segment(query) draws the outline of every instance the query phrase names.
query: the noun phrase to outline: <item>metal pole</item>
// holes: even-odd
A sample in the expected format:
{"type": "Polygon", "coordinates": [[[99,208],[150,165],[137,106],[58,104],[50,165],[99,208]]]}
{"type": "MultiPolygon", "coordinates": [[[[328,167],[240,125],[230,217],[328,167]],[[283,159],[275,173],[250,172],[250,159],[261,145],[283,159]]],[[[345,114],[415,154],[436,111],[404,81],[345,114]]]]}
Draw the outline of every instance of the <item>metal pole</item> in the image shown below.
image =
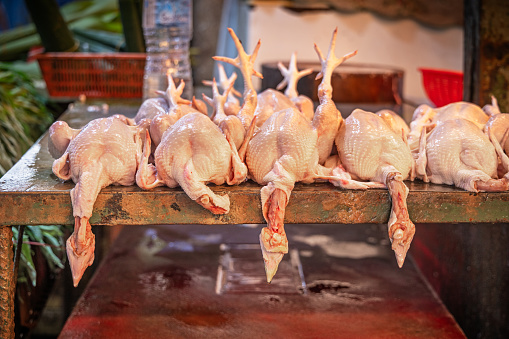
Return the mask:
{"type": "Polygon", "coordinates": [[[11,339],[15,337],[14,329],[15,325],[14,304],[15,293],[14,272],[13,247],[12,238],[13,234],[10,226],[0,226],[0,338],[6,338],[11,339]]]}

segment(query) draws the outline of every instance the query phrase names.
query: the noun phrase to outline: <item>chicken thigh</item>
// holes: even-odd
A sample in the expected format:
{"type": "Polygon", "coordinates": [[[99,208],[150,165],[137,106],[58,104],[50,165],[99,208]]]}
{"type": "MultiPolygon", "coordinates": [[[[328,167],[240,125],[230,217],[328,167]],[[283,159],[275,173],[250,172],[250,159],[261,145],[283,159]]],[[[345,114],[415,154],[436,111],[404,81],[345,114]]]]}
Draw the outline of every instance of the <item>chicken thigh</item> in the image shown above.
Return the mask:
{"type": "Polygon", "coordinates": [[[399,267],[403,265],[409,247],[415,233],[415,227],[408,215],[406,200],[409,191],[403,181],[409,178],[413,180],[414,160],[407,144],[404,140],[404,132],[395,130],[379,115],[357,109],[343,122],[335,140],[341,163],[348,172],[355,178],[362,180],[370,180],[385,184],[388,188],[392,204],[391,212],[388,227],[389,236],[399,267]]]}
{"type": "Polygon", "coordinates": [[[86,268],[94,262],[95,237],[91,230],[89,220],[92,215],[94,203],[101,189],[109,185],[120,185],[129,186],[135,183],[135,177],[139,156],[141,156],[142,140],[140,136],[144,128],[128,126],[123,120],[116,117],[94,119],[78,132],[70,130],[66,131],[62,123],[58,122],[59,128],[64,135],[75,134],[62,156],[54,161],[52,169],[55,175],[64,180],[72,179],[76,185],[70,192],[75,220],[74,232],[68,239],[66,244],[67,252],[72,273],[74,286],[77,286],[86,268]]]}

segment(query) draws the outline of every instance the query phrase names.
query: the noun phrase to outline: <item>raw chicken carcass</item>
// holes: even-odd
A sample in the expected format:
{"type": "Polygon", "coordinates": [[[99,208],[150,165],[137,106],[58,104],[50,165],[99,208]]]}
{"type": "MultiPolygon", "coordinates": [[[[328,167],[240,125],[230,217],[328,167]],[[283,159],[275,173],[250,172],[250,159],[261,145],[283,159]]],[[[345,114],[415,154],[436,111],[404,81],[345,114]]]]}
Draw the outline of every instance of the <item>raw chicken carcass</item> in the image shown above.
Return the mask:
{"type": "Polygon", "coordinates": [[[500,113],[492,116],[490,118],[486,124],[483,129],[486,135],[490,136],[490,132],[494,134],[492,135],[501,146],[505,154],[509,155],[509,113],[500,113]]]}
{"type": "Polygon", "coordinates": [[[497,152],[502,150],[495,148],[487,135],[472,121],[464,119],[446,120],[437,126],[428,135],[424,129],[420,139],[419,147],[417,173],[423,180],[438,184],[454,185],[465,190],[474,192],[483,191],[503,191],[508,190],[509,174],[504,178],[496,179],[498,163],[497,152]]]}
{"type": "MultiPolygon", "coordinates": [[[[490,117],[488,121],[485,125],[483,129],[486,135],[490,136],[490,133],[493,133],[493,136],[496,140],[501,146],[505,154],[509,155],[509,113],[501,113],[496,98],[492,95],[492,105],[485,105],[483,109],[490,117]]],[[[497,147],[496,143],[494,142],[495,147],[497,147]]]]}
{"type": "MultiPolygon", "coordinates": [[[[283,256],[288,250],[288,243],[284,227],[284,213],[295,182],[311,183],[318,179],[328,180],[333,179],[344,187],[367,188],[370,184],[354,182],[345,176],[333,175],[333,169],[320,165],[319,159],[323,157],[323,163],[330,154],[337,129],[342,118],[340,114],[332,100],[332,89],[330,82],[332,71],[345,60],[353,56],[356,52],[337,58],[334,54],[335,39],[337,32],[337,28],[333,35],[328,56],[325,60],[315,44],[315,48],[321,60],[323,77],[319,90],[320,104],[311,122],[298,110],[292,107],[272,114],[261,127],[248,144],[246,159],[250,177],[255,181],[264,186],[261,190],[261,199],[263,215],[268,225],[262,229],[260,236],[260,242],[266,270],[267,281],[271,281],[283,256]]],[[[250,65],[246,62],[239,66],[248,70],[250,65]]],[[[239,56],[243,52],[241,44],[239,50],[239,56]]],[[[335,168],[339,173],[341,168],[335,168]]]]}
{"type": "Polygon", "coordinates": [[[403,265],[409,247],[415,233],[415,227],[408,215],[406,200],[409,191],[403,181],[409,178],[413,180],[413,174],[415,163],[409,148],[404,139],[405,137],[403,129],[398,131],[399,127],[394,128],[392,124],[394,117],[389,114],[381,114],[382,116],[361,110],[357,108],[342,124],[335,140],[340,160],[346,171],[350,173],[353,178],[378,182],[385,184],[388,188],[392,204],[391,212],[388,227],[389,236],[399,267],[403,265]]]}
{"type": "Polygon", "coordinates": [[[147,162],[150,154],[150,138],[147,138],[136,179],[137,185],[144,189],[150,189],[158,186],[181,187],[191,199],[215,214],[224,214],[229,212],[229,199],[227,195],[221,196],[215,194],[206,184],[211,183],[220,185],[226,182],[231,185],[243,182],[247,175],[247,168],[241,159],[233,142],[228,135],[223,135],[220,129],[208,117],[201,113],[189,113],[181,118],[164,133],[161,141],[154,153],[155,166],[147,162]]]}
{"type": "Polygon", "coordinates": [[[56,133],[64,135],[64,139],[70,135],[74,136],[62,156],[54,161],[52,168],[54,174],[64,180],[72,179],[76,185],[70,192],[75,220],[74,232],[67,240],[66,245],[67,253],[72,273],[74,286],[77,286],[86,268],[94,262],[95,237],[91,230],[89,220],[92,215],[94,203],[101,189],[109,185],[120,185],[129,186],[134,184],[139,155],[141,157],[142,139],[140,135],[146,127],[135,127],[129,126],[117,116],[115,117],[97,119],[90,122],[81,130],[73,130],[67,127],[61,122],[56,123],[59,127],[56,133]]]}
{"type": "Polygon", "coordinates": [[[432,128],[448,120],[461,119],[469,120],[481,129],[482,129],[490,117],[478,106],[474,104],[466,102],[455,102],[439,108],[432,108],[425,104],[418,106],[414,112],[410,126],[410,132],[408,136],[408,140],[410,147],[413,152],[417,150],[422,130],[425,129],[432,128]]]}

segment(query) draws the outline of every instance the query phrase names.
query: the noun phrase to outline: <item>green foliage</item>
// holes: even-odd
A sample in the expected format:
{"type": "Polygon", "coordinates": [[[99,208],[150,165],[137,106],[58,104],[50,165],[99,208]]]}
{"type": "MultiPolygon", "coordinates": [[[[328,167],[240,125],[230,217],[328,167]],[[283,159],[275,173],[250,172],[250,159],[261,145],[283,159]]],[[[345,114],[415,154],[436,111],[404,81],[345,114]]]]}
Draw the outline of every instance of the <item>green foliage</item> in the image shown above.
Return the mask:
{"type": "Polygon", "coordinates": [[[37,91],[33,84],[32,80],[24,73],[14,69],[8,64],[4,63],[0,63],[0,178],[11,167],[13,166],[33,143],[48,127],[53,122],[53,117],[50,111],[46,108],[44,99],[37,91]]]}
{"type": "MultiPolygon", "coordinates": [[[[44,97],[36,91],[32,79],[25,73],[16,69],[10,64],[0,63],[0,177],[14,165],[41,134],[46,130],[53,120],[53,115],[46,107],[44,97]]],[[[30,281],[33,286],[36,282],[36,271],[33,260],[33,251],[32,246],[36,244],[41,246],[42,252],[52,270],[63,267],[63,226],[26,226],[23,236],[23,243],[21,252],[18,282],[26,283],[30,281]]],[[[18,234],[18,229],[13,226],[13,240],[17,244],[18,234]]]]}
{"type": "MultiPolygon", "coordinates": [[[[48,226],[26,226],[23,236],[23,242],[21,252],[20,263],[18,273],[18,283],[31,283],[34,287],[36,283],[36,269],[33,260],[33,246],[40,246],[42,252],[52,272],[58,269],[64,269],[63,261],[65,258],[65,249],[63,245],[63,238],[64,234],[61,226],[52,225],[48,226]]],[[[13,226],[13,239],[18,240],[18,229],[13,226]]]]}

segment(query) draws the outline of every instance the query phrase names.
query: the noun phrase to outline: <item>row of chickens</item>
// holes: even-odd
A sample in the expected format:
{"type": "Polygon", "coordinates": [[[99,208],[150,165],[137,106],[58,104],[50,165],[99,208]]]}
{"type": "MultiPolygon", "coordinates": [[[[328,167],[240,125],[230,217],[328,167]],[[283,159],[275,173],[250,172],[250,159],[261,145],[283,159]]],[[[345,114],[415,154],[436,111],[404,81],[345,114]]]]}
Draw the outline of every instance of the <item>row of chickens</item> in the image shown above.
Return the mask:
{"type": "Polygon", "coordinates": [[[95,240],[89,221],[97,195],[103,187],[110,185],[137,185],[144,189],[151,189],[158,186],[181,187],[191,199],[215,214],[229,213],[229,197],[217,195],[208,187],[209,183],[235,185],[251,179],[261,185],[261,204],[267,227],[263,228],[259,239],[266,269],[267,281],[271,281],[284,254],[288,252],[288,243],[284,228],[285,210],[296,182],[330,181],[333,185],[346,189],[388,188],[392,203],[388,232],[398,265],[402,266],[416,229],[409,217],[406,201],[408,193],[404,180],[417,178],[434,183],[454,185],[470,191],[508,191],[509,173],[509,117],[499,112],[496,102],[484,109],[472,104],[461,102],[436,109],[423,105],[416,109],[410,128],[395,112],[384,110],[375,114],[357,109],[344,121],[332,98],[331,77],[334,69],[346,60],[356,55],[356,51],[339,58],[334,54],[337,28],[333,34],[327,56],[315,45],[321,64],[321,82],[318,89],[319,104],[314,112],[311,99],[297,95],[296,82],[311,70],[297,71],[294,54],[288,68],[278,65],[285,79],[278,88],[288,86],[284,94],[273,89],[257,94],[252,83],[252,76],[262,76],[252,68],[261,42],[249,56],[231,28],[230,33],[238,51],[237,58],[213,57],[217,60],[239,67],[245,81],[242,106],[233,93],[234,74],[228,78],[221,66],[219,84],[223,91],[221,95],[214,79],[212,83],[213,98],[203,98],[214,110],[212,117],[208,117],[205,102],[193,98],[192,102],[182,99],[183,81],[177,88],[170,75],[168,88],[159,98],[149,99],[142,104],[134,120],[119,115],[92,121],[80,130],[71,129],[64,121],[55,122],[50,128],[49,149],[55,160],[53,166],[54,174],[64,180],[72,179],[76,185],[70,192],[75,220],[75,228],[66,245],[75,287],[94,258],[95,240]]]}

